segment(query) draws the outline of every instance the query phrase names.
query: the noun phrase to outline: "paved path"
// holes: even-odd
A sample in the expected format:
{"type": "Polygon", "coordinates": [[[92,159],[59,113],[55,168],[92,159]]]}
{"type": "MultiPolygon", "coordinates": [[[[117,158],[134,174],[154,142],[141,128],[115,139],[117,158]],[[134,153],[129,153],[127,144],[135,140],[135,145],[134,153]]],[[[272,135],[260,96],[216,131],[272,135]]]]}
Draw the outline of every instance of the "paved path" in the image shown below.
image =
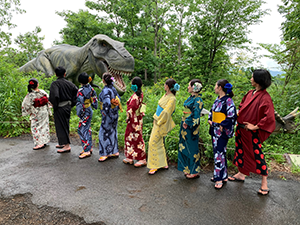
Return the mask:
{"type": "Polygon", "coordinates": [[[133,225],[138,224],[162,225],[201,224],[300,224],[300,184],[296,181],[288,181],[269,179],[269,187],[271,191],[269,196],[258,196],[257,191],[260,186],[260,178],[247,178],[245,183],[228,182],[222,190],[215,190],[209,180],[212,174],[201,174],[200,179],[188,180],[174,167],[166,171],[160,171],[153,176],[149,176],[146,168],[136,168],[122,163],[123,155],[117,159],[112,159],[102,163],[97,162],[99,156],[96,151],[90,158],[80,160],[77,155],[81,150],[81,146],[72,146],[72,153],[57,154],[54,143],[42,150],[32,151],[32,141],[0,138],[0,186],[1,196],[7,196],[16,194],[33,193],[32,202],[38,205],[46,205],[60,208],[82,217],[88,222],[103,222],[107,224],[133,225]]]}

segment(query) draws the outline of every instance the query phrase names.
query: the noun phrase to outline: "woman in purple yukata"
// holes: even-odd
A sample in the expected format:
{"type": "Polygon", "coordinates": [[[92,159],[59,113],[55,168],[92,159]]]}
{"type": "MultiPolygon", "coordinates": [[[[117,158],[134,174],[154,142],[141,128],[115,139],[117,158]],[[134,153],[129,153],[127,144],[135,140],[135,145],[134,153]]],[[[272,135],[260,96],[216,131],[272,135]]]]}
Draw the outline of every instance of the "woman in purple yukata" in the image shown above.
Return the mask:
{"type": "Polygon", "coordinates": [[[91,156],[92,152],[92,137],[91,122],[93,114],[93,112],[92,107],[96,109],[97,109],[98,104],[97,95],[95,91],[91,86],[91,85],[88,83],[92,81],[92,78],[90,77],[85,73],[81,73],[78,77],[78,82],[82,85],[77,94],[77,99],[76,108],[77,116],[80,118],[78,128],[78,133],[80,137],[82,145],[83,151],[80,153],[79,158],[82,159],[91,156]]]}
{"type": "Polygon", "coordinates": [[[236,108],[232,99],[234,95],[232,91],[232,86],[226,79],[222,79],[217,81],[214,88],[215,92],[218,96],[213,105],[210,111],[208,121],[210,128],[209,132],[212,137],[212,141],[214,157],[214,175],[211,179],[212,182],[215,182],[215,189],[221,189],[224,183],[228,182],[227,163],[227,159],[226,155],[227,145],[229,138],[233,137],[234,132],[234,128],[237,116],[236,112],[236,108]]]}

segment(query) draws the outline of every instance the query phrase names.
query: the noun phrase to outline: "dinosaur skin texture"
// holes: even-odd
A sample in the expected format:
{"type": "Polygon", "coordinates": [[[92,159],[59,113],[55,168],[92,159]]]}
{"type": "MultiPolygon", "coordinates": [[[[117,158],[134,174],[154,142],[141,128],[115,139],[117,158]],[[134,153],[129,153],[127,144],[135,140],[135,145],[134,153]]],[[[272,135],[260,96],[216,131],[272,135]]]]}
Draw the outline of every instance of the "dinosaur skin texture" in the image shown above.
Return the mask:
{"type": "MultiPolygon", "coordinates": [[[[37,57],[18,69],[22,72],[29,72],[36,71],[41,72],[49,76],[55,75],[55,68],[62,65],[66,70],[66,79],[67,79],[78,85],[77,77],[80,73],[85,72],[91,76],[94,79],[96,73],[101,79],[103,73],[108,72],[113,76],[115,80],[114,85],[120,95],[124,94],[126,90],[126,86],[123,80],[123,76],[125,75],[129,76],[134,70],[134,59],[130,53],[124,48],[124,43],[112,39],[105,35],[99,34],[91,39],[87,44],[82,47],[73,46],[65,44],[54,46],[48,49],[40,51],[37,57]]],[[[90,84],[93,86],[99,87],[92,83],[90,84]]]]}

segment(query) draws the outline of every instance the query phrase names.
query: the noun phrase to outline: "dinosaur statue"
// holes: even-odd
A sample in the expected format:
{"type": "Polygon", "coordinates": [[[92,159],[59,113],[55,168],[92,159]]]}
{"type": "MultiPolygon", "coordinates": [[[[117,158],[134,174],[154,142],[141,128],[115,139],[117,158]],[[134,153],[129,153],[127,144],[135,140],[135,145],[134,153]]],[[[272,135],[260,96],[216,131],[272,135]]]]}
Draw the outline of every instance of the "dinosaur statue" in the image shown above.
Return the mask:
{"type": "MultiPolygon", "coordinates": [[[[120,95],[124,94],[126,90],[126,86],[123,80],[122,76],[125,75],[129,76],[134,70],[134,59],[130,53],[124,48],[124,43],[112,39],[105,35],[99,34],[91,39],[87,44],[82,47],[73,46],[65,44],[54,46],[48,49],[39,52],[37,57],[18,69],[22,72],[38,71],[44,73],[48,76],[55,75],[54,69],[59,66],[66,68],[66,78],[76,84],[78,84],[77,78],[80,73],[85,72],[89,74],[94,79],[96,73],[101,79],[104,72],[110,72],[113,76],[115,80],[114,85],[120,95]]],[[[92,83],[93,87],[98,85],[92,83]]]]}

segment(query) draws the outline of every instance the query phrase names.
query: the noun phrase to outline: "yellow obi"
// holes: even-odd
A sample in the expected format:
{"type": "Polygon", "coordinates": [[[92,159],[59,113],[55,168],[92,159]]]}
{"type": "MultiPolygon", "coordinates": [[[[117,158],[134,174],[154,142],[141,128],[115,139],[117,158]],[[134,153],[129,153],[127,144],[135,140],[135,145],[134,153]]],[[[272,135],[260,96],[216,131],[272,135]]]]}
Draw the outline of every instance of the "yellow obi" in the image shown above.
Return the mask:
{"type": "Polygon", "coordinates": [[[93,100],[92,98],[88,99],[85,99],[84,104],[85,109],[86,108],[90,107],[93,100]]]}
{"type": "Polygon", "coordinates": [[[117,95],[116,98],[111,100],[111,108],[113,109],[117,106],[119,106],[120,111],[123,112],[123,110],[120,99],[119,99],[117,95]]]}
{"type": "Polygon", "coordinates": [[[220,123],[226,119],[226,115],[223,113],[222,112],[218,112],[212,111],[212,122],[219,123],[220,123]]]}

